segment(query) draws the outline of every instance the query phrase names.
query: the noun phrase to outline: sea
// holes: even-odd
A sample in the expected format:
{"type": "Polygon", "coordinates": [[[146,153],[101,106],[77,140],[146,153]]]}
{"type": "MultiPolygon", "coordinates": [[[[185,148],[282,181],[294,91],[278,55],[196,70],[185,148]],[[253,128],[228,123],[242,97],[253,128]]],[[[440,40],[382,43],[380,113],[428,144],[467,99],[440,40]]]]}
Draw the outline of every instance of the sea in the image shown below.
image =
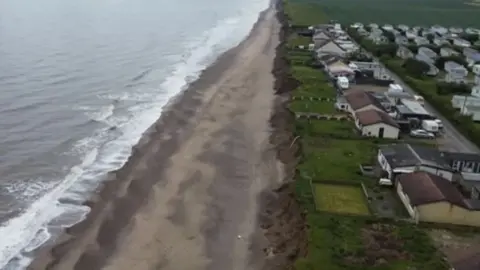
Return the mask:
{"type": "Polygon", "coordinates": [[[107,172],[120,168],[125,163],[142,134],[158,119],[169,100],[178,95],[224,52],[240,43],[247,35],[258,18],[260,12],[268,7],[270,0],[12,0],[0,0],[0,269],[13,270],[26,269],[37,249],[69,227],[85,218],[90,209],[82,204],[105,181],[107,172]]]}

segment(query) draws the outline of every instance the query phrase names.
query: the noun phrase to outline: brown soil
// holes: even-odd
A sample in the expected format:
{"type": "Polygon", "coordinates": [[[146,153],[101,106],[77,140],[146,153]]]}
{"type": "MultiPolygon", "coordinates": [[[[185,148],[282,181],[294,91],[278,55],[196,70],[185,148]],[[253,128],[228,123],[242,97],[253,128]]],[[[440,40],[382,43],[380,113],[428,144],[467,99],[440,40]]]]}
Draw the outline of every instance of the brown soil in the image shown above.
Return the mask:
{"type": "Polygon", "coordinates": [[[277,49],[273,73],[275,77],[275,87],[277,98],[273,114],[270,120],[273,131],[270,140],[271,144],[276,146],[278,159],[284,164],[285,174],[284,185],[263,196],[262,201],[263,210],[260,215],[259,220],[261,226],[264,230],[270,246],[264,250],[268,259],[264,269],[294,269],[294,263],[298,258],[306,256],[308,247],[307,230],[305,219],[305,214],[295,197],[295,185],[294,181],[295,169],[298,162],[299,146],[295,141],[293,133],[294,121],[294,115],[287,109],[287,105],[290,100],[290,94],[300,83],[290,76],[289,65],[286,58],[286,49],[285,44],[287,36],[288,26],[287,18],[283,12],[282,1],[277,2],[277,17],[282,25],[280,33],[280,43],[277,49]]]}
{"type": "Polygon", "coordinates": [[[412,256],[403,250],[404,242],[395,232],[395,226],[388,224],[372,224],[362,230],[361,235],[362,241],[365,249],[364,254],[357,254],[345,257],[345,261],[349,264],[375,266],[387,264],[388,262],[400,260],[409,260],[412,256]]]}

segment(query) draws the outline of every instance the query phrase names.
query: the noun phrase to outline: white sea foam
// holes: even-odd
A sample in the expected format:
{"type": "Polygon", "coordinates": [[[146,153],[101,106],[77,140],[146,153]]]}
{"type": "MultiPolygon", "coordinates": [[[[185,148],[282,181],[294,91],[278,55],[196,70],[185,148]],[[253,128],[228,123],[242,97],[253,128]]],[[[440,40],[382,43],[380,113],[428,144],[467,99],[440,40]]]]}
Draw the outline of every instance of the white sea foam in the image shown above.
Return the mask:
{"type": "MultiPolygon", "coordinates": [[[[31,259],[28,253],[34,250],[47,241],[50,236],[48,226],[70,226],[82,220],[89,211],[88,207],[74,204],[82,201],[99,185],[105,172],[119,168],[124,164],[131,152],[131,148],[139,139],[144,131],[157,119],[168,100],[182,91],[190,80],[197,78],[202,69],[213,61],[219,54],[236,45],[247,35],[258,16],[259,12],[267,7],[269,1],[259,0],[251,5],[236,17],[227,19],[218,23],[216,27],[204,33],[185,49],[190,52],[176,65],[173,71],[164,81],[155,92],[143,93],[122,93],[117,96],[107,95],[103,98],[115,100],[144,101],[129,108],[127,117],[115,115],[115,105],[109,105],[95,112],[86,107],[81,108],[94,120],[117,126],[118,132],[114,135],[109,135],[108,130],[99,130],[91,137],[79,140],[72,151],[77,155],[83,156],[82,163],[70,169],[68,175],[58,184],[40,198],[32,202],[22,214],[9,220],[0,226],[0,269],[18,270],[25,269],[31,259]]],[[[155,69],[144,76],[141,80],[147,80],[156,73],[155,69]]]]}

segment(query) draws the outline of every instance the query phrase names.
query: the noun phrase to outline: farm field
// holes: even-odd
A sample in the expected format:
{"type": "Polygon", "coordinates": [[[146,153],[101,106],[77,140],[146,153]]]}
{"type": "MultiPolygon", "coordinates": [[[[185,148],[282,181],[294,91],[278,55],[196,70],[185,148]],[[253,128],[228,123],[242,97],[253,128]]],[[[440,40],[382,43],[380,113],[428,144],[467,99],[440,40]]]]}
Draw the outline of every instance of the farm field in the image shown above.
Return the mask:
{"type": "MultiPolygon", "coordinates": [[[[472,27],[480,28],[480,2],[476,1],[448,0],[422,0],[418,1],[410,0],[394,0],[390,1],[374,0],[364,0],[360,1],[348,0],[294,0],[293,3],[308,3],[309,6],[317,4],[322,11],[321,17],[325,16],[329,19],[336,20],[342,23],[351,23],[356,22],[369,23],[373,22],[381,24],[387,23],[392,24],[421,25],[430,25],[439,24],[445,26],[472,27]]],[[[302,8],[297,8],[295,12],[305,14],[306,17],[294,14],[300,18],[310,17],[311,19],[319,16],[312,16],[313,10],[303,11],[302,8]]]]}
{"type": "Polygon", "coordinates": [[[316,210],[347,214],[364,215],[368,215],[369,211],[365,201],[364,194],[359,186],[349,185],[340,185],[321,183],[314,183],[313,186],[315,194],[316,210]]]}

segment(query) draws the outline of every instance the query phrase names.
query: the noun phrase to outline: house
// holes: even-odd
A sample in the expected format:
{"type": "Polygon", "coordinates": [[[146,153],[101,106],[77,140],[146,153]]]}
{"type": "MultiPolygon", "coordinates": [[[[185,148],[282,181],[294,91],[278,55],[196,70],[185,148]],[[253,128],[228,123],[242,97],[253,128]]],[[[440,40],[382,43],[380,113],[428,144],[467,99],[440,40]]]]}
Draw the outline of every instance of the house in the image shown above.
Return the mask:
{"type": "Polygon", "coordinates": [[[467,116],[471,116],[472,120],[476,122],[479,122],[480,120],[480,106],[473,105],[469,105],[467,106],[462,106],[460,109],[460,113],[463,115],[467,116]]]}
{"type": "Polygon", "coordinates": [[[439,35],[443,35],[442,36],[448,33],[448,29],[442,26],[438,25],[435,25],[431,27],[430,30],[435,33],[439,35]]]}
{"type": "Polygon", "coordinates": [[[480,202],[475,199],[471,199],[464,197],[460,191],[448,180],[438,175],[423,171],[415,171],[415,172],[399,175],[396,182],[396,190],[399,197],[412,219],[418,222],[430,222],[448,224],[475,226],[480,226],[480,202]]]}
{"type": "Polygon", "coordinates": [[[412,40],[416,38],[417,37],[417,33],[413,30],[406,30],[405,35],[407,39],[412,40]]]}
{"type": "Polygon", "coordinates": [[[374,71],[378,69],[381,69],[382,67],[379,62],[373,62],[355,61],[350,61],[350,64],[353,64],[357,69],[361,71],[368,70],[374,71]]]}
{"type": "Polygon", "coordinates": [[[408,30],[409,30],[409,26],[403,24],[399,24],[397,27],[397,29],[399,29],[405,32],[408,30]]]}
{"type": "Polygon", "coordinates": [[[401,99],[399,103],[398,103],[396,107],[396,111],[400,118],[407,119],[416,118],[420,120],[429,120],[433,119],[433,117],[422,105],[422,104],[414,100],[406,99],[401,99]]]}
{"type": "Polygon", "coordinates": [[[389,31],[390,32],[394,30],[394,27],[393,26],[389,24],[384,24],[386,25],[382,26],[382,29],[386,31],[389,31]]]}
{"type": "Polygon", "coordinates": [[[357,29],[362,28],[364,28],[364,25],[361,23],[357,22],[353,24],[349,27],[357,29]]]}
{"type": "Polygon", "coordinates": [[[430,43],[428,39],[424,37],[416,36],[414,39],[414,41],[417,46],[428,45],[430,43]]]}
{"type": "Polygon", "coordinates": [[[379,36],[374,36],[372,39],[373,43],[377,45],[384,44],[388,43],[389,41],[385,36],[381,35],[379,36]]]}
{"type": "Polygon", "coordinates": [[[312,38],[315,44],[316,43],[323,43],[332,39],[332,38],[326,31],[320,30],[316,30],[312,38]]]}
{"type": "Polygon", "coordinates": [[[381,104],[371,93],[361,90],[353,90],[345,93],[345,99],[348,105],[347,110],[353,115],[358,112],[375,109],[373,110],[385,111],[381,104]]]}
{"type": "Polygon", "coordinates": [[[465,83],[466,81],[466,76],[468,75],[468,71],[464,66],[457,63],[453,61],[446,61],[444,64],[444,69],[447,73],[445,77],[445,81],[451,83],[465,83]]]}
{"type": "Polygon", "coordinates": [[[452,101],[452,107],[456,109],[460,109],[465,106],[480,106],[480,97],[474,96],[454,95],[452,98],[451,103],[452,101]]]}
{"type": "Polygon", "coordinates": [[[396,180],[398,175],[418,171],[428,172],[442,177],[451,181],[453,177],[453,170],[449,164],[444,158],[441,152],[435,148],[422,145],[413,145],[403,143],[399,144],[384,145],[379,148],[377,156],[378,165],[389,179],[396,180]]]}
{"type": "Polygon", "coordinates": [[[439,57],[437,53],[431,49],[427,47],[420,47],[418,50],[417,54],[419,54],[427,56],[428,58],[435,59],[439,57]]]}
{"type": "Polygon", "coordinates": [[[449,32],[456,34],[459,34],[463,32],[463,28],[455,27],[450,27],[449,30],[449,32]]]}
{"type": "Polygon", "coordinates": [[[465,180],[469,180],[480,181],[480,154],[470,153],[448,152],[442,152],[445,158],[455,172],[461,173],[465,180]]]}
{"type": "Polygon", "coordinates": [[[315,44],[316,49],[315,50],[317,57],[321,57],[322,55],[329,54],[333,54],[338,55],[343,57],[346,56],[347,52],[336,43],[335,42],[330,40],[322,44],[315,44]]]}
{"type": "Polygon", "coordinates": [[[395,43],[398,45],[408,45],[409,42],[407,38],[403,36],[397,36],[395,39],[395,43]]]}
{"type": "Polygon", "coordinates": [[[351,69],[348,65],[341,61],[337,61],[330,64],[325,67],[325,70],[331,78],[346,77],[351,81],[355,77],[355,73],[353,69],[351,69]]]}
{"type": "Polygon", "coordinates": [[[450,45],[450,42],[446,39],[442,37],[435,37],[433,41],[434,44],[438,46],[446,45],[450,45]]]}
{"type": "Polygon", "coordinates": [[[369,35],[369,32],[363,28],[358,28],[357,32],[359,35],[364,37],[369,35]]]}
{"type": "Polygon", "coordinates": [[[405,59],[412,58],[414,57],[414,53],[411,50],[404,46],[399,46],[399,47],[396,54],[398,58],[405,59]]]}
{"type": "Polygon", "coordinates": [[[379,28],[378,24],[372,23],[368,25],[370,26],[369,27],[372,29],[379,29],[379,28]]]}
{"type": "Polygon", "coordinates": [[[474,74],[479,75],[480,75],[480,64],[475,64],[472,66],[472,70],[474,74]]]}
{"type": "Polygon", "coordinates": [[[453,43],[455,46],[464,47],[470,47],[471,45],[472,44],[468,41],[464,39],[459,38],[455,38],[454,40],[453,38],[453,43]]]}
{"type": "Polygon", "coordinates": [[[400,104],[402,99],[415,101],[415,99],[414,95],[404,91],[388,91],[384,94],[387,99],[388,99],[390,103],[395,105],[400,104]]]}
{"type": "Polygon", "coordinates": [[[465,33],[471,35],[480,35],[480,29],[472,28],[473,27],[469,27],[465,29],[465,33]]]}
{"type": "Polygon", "coordinates": [[[470,67],[478,63],[480,63],[480,54],[478,51],[471,48],[464,48],[463,50],[463,54],[465,57],[465,59],[470,67]]]}
{"type": "Polygon", "coordinates": [[[476,75],[474,79],[474,81],[475,85],[480,86],[480,75],[476,75]]]}
{"type": "Polygon", "coordinates": [[[455,50],[449,47],[442,47],[440,50],[440,55],[443,57],[447,57],[459,55],[459,54],[460,53],[455,50]]]}
{"type": "Polygon", "coordinates": [[[374,109],[368,109],[370,110],[359,111],[354,114],[355,122],[356,126],[363,136],[382,138],[398,139],[399,134],[399,125],[385,112],[380,110],[374,109]]]}

